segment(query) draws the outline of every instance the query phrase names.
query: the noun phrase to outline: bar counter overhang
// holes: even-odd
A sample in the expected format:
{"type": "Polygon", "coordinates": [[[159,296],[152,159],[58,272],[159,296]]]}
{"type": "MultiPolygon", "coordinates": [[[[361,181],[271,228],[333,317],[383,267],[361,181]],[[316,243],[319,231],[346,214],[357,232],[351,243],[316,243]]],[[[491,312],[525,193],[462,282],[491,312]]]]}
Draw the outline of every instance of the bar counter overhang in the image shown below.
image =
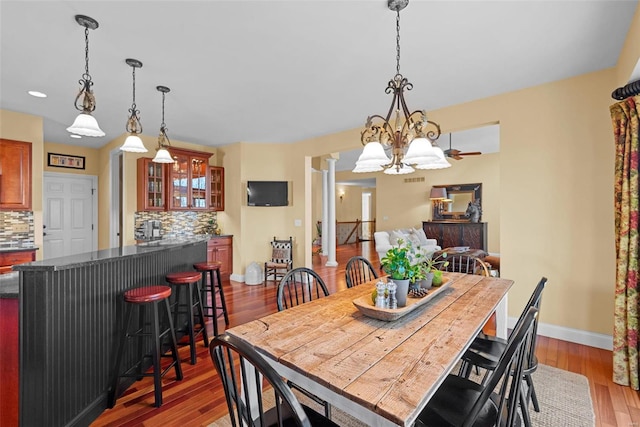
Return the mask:
{"type": "Polygon", "coordinates": [[[106,409],[112,366],[117,347],[123,312],[122,292],[135,287],[166,284],[164,277],[168,272],[192,270],[193,263],[207,261],[207,244],[204,238],[169,244],[123,247],[34,262],[13,267],[19,271],[19,424],[23,426],[73,426],[88,425],[106,409]]]}

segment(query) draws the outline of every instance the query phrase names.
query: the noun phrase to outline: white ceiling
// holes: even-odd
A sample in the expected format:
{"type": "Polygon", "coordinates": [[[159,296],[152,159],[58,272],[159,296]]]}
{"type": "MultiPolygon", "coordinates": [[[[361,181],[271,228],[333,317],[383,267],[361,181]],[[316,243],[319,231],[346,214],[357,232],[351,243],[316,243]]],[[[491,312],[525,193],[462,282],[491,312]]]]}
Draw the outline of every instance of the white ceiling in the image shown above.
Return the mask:
{"type": "MultiPolygon", "coordinates": [[[[170,138],[214,146],[238,142],[291,142],[362,126],[367,115],[386,112],[391,98],[383,92],[395,72],[395,14],[387,9],[385,0],[338,1],[324,0],[272,1],[0,1],[0,108],[43,116],[45,141],[100,147],[123,132],[131,99],[131,69],[123,61],[130,56],[145,64],[137,73],[137,101],[146,135],[157,135],[160,124],[161,94],[154,88],[160,84],[172,88],[166,99],[166,121],[170,138]],[[97,102],[96,116],[107,137],[72,140],[65,130],[77,114],[72,105],[84,67],[84,28],[75,23],[74,14],[84,14],[99,20],[100,28],[90,32],[90,66],[97,102]],[[27,90],[38,90],[49,94],[45,100],[27,96],[27,90]]],[[[410,109],[434,109],[615,66],[638,1],[558,1],[457,1],[413,0],[401,14],[401,72],[415,87],[406,96],[410,109]]],[[[448,143],[445,135],[439,145],[448,143]]]]}

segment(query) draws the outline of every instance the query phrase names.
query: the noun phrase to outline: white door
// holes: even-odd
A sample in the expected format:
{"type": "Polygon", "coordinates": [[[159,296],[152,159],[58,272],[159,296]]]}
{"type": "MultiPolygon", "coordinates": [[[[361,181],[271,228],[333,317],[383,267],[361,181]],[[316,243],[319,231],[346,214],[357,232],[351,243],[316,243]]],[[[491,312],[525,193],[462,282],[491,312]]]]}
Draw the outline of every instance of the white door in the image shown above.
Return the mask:
{"type": "Polygon", "coordinates": [[[43,186],[43,255],[45,259],[70,255],[97,250],[97,228],[93,226],[97,223],[97,177],[94,176],[45,172],[43,186]]]}

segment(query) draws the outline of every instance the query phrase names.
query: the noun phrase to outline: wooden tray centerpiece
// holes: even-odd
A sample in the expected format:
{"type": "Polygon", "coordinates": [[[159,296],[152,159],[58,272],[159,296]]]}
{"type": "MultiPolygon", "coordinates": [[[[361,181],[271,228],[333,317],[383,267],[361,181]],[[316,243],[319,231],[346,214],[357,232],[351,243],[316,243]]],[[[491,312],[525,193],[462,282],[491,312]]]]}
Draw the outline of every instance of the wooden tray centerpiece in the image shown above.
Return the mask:
{"type": "Polygon", "coordinates": [[[370,295],[363,296],[354,300],[353,303],[360,312],[369,317],[385,321],[393,321],[398,319],[424,305],[443,291],[451,284],[451,279],[443,276],[443,282],[441,286],[431,288],[426,296],[419,298],[414,298],[407,295],[407,301],[405,307],[398,307],[397,309],[381,308],[375,306],[370,295]]]}

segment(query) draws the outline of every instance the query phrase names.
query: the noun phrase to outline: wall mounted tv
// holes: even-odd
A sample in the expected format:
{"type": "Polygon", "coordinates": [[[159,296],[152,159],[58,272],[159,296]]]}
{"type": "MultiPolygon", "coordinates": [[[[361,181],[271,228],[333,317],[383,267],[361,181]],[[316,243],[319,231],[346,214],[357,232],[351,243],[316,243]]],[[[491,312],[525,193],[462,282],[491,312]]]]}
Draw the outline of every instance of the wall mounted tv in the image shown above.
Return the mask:
{"type": "Polygon", "coordinates": [[[247,181],[247,206],[288,206],[288,181],[247,181]]]}

